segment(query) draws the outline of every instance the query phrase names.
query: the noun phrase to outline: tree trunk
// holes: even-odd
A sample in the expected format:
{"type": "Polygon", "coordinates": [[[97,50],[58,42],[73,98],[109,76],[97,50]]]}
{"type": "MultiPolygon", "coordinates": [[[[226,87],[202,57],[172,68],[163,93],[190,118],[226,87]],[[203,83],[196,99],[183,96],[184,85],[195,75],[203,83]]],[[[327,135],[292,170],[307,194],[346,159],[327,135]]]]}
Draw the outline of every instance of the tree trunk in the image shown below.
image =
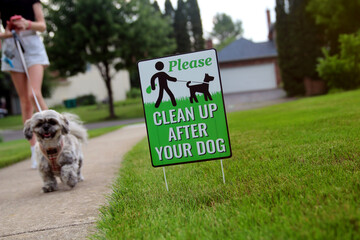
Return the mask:
{"type": "Polygon", "coordinates": [[[111,83],[110,69],[108,63],[103,63],[103,67],[99,64],[97,64],[97,66],[105,83],[107,90],[108,95],[109,113],[109,119],[115,119],[116,117],[116,115],[114,109],[113,95],[111,83]]]}

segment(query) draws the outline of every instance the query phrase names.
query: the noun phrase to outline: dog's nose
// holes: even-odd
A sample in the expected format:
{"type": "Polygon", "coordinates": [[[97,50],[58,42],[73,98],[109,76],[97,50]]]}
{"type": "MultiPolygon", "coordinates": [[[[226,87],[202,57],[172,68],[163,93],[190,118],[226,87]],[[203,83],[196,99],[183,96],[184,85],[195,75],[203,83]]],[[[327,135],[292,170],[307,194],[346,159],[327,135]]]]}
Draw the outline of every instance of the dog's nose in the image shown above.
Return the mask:
{"type": "Polygon", "coordinates": [[[44,124],[43,127],[44,130],[47,131],[48,131],[50,126],[48,125],[50,124],[44,124]]]}

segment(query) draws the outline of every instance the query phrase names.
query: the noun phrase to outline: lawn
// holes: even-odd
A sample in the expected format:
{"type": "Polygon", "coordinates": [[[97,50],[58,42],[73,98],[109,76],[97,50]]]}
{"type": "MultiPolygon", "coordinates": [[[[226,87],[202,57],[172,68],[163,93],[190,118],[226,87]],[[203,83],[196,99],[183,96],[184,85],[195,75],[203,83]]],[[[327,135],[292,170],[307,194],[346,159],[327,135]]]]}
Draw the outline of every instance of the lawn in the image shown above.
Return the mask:
{"type": "MultiPolygon", "coordinates": [[[[29,143],[24,139],[7,142],[2,142],[0,133],[0,168],[4,167],[23,160],[30,157],[29,143]]],[[[84,123],[90,123],[104,121],[108,120],[108,105],[104,104],[97,104],[99,105],[83,106],[69,109],[59,106],[53,109],[59,112],[68,112],[77,114],[84,123]]],[[[143,107],[141,99],[130,99],[123,101],[117,102],[114,104],[115,112],[119,120],[120,119],[126,119],[143,117],[143,107]]],[[[13,129],[22,129],[23,125],[20,114],[15,116],[10,116],[0,119],[0,130],[5,129],[9,130],[13,129]]],[[[89,135],[91,138],[101,135],[119,128],[119,126],[99,129],[89,131],[89,135]]]]}
{"type": "Polygon", "coordinates": [[[169,193],[165,187],[162,168],[152,168],[150,161],[147,140],[140,142],[125,158],[107,204],[101,208],[96,232],[91,239],[360,239],[360,90],[345,93],[309,98],[265,108],[228,114],[228,119],[233,153],[233,157],[224,161],[226,184],[223,184],[219,161],[215,161],[166,167],[167,180],[169,185],[169,193]]]}
{"type": "MultiPolygon", "coordinates": [[[[2,168],[23,160],[30,158],[31,154],[30,150],[30,146],[27,140],[23,139],[19,140],[17,140],[6,142],[0,142],[0,168],[2,168]]],[[[111,127],[106,127],[97,129],[89,130],[88,131],[89,138],[93,138],[121,128],[123,126],[113,126],[111,127]]]]}
{"type": "MultiPolygon", "coordinates": [[[[89,123],[98,122],[109,120],[108,118],[109,112],[108,105],[104,104],[97,104],[99,105],[83,106],[68,109],[64,107],[59,106],[54,108],[53,109],[59,112],[68,112],[73,113],[79,116],[81,120],[85,123],[89,123]]],[[[143,105],[141,99],[137,98],[138,99],[129,99],[124,101],[116,102],[114,105],[114,109],[118,119],[125,119],[138,118],[143,117],[143,105]]],[[[0,130],[5,129],[22,129],[23,126],[22,122],[21,115],[14,116],[10,116],[5,118],[0,119],[0,130]]]]}

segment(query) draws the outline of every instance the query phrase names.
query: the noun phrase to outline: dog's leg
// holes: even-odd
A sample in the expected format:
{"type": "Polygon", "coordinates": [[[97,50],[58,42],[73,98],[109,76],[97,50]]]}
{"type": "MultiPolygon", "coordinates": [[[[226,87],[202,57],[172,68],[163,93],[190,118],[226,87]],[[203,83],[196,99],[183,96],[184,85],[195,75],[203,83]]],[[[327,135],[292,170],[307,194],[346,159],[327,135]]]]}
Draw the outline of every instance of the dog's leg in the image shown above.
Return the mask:
{"type": "Polygon", "coordinates": [[[77,184],[78,180],[78,176],[77,174],[79,166],[75,158],[74,154],[70,151],[68,152],[63,152],[59,158],[59,163],[61,167],[61,171],[60,176],[61,181],[67,185],[72,188],[77,184]]]}
{"type": "Polygon", "coordinates": [[[205,92],[204,96],[204,100],[207,101],[208,101],[208,96],[205,92]]]}
{"type": "Polygon", "coordinates": [[[194,99],[197,104],[198,102],[198,100],[195,93],[194,95],[194,99]]]}
{"type": "Polygon", "coordinates": [[[44,185],[42,189],[44,193],[52,192],[57,190],[57,183],[56,179],[53,174],[51,170],[51,168],[47,160],[42,156],[39,166],[39,171],[44,183],[44,185]]]}
{"type": "Polygon", "coordinates": [[[190,87],[190,103],[193,103],[195,93],[190,87]]]}
{"type": "Polygon", "coordinates": [[[77,169],[76,165],[78,164],[68,164],[61,167],[61,173],[60,177],[63,183],[64,183],[70,187],[71,188],[75,187],[78,181],[77,169]]]}
{"type": "Polygon", "coordinates": [[[84,178],[81,173],[81,169],[83,162],[83,156],[81,156],[79,160],[79,165],[77,173],[78,178],[78,182],[83,181],[84,179],[84,178]]]}

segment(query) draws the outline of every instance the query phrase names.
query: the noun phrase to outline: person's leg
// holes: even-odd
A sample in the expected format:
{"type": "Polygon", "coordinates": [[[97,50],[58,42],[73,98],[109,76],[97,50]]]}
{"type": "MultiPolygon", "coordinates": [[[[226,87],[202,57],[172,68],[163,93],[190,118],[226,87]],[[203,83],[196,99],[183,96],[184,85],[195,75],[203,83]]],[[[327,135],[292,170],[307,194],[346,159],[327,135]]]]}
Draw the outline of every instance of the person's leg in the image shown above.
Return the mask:
{"type": "Polygon", "coordinates": [[[176,106],[177,104],[174,96],[170,89],[168,87],[166,88],[165,89],[169,96],[171,100],[173,106],[176,106]]]}
{"type": "MultiPolygon", "coordinates": [[[[31,97],[29,94],[28,88],[29,88],[27,80],[25,73],[14,72],[10,72],[11,78],[12,80],[19,97],[23,123],[25,123],[26,120],[30,119],[33,113],[33,107],[31,97]]],[[[32,163],[31,167],[36,169],[36,165],[35,152],[34,146],[36,142],[35,135],[29,142],[31,147],[32,159],[31,157],[32,163]]]]}
{"type": "Polygon", "coordinates": [[[33,111],[33,107],[31,99],[31,95],[29,95],[27,78],[26,77],[25,73],[14,72],[10,72],[12,80],[19,97],[22,115],[23,124],[26,120],[31,118],[33,111]]]}
{"type": "Polygon", "coordinates": [[[155,106],[155,108],[158,108],[162,100],[163,96],[164,88],[163,88],[160,86],[158,99],[157,100],[155,106]]]}
{"type": "MultiPolygon", "coordinates": [[[[33,65],[27,69],[31,80],[31,87],[33,88],[34,92],[42,110],[47,110],[48,108],[43,98],[41,90],[42,82],[43,82],[44,68],[42,65],[39,64],[33,65]]],[[[30,86],[28,90],[29,91],[29,95],[30,95],[36,109],[38,111],[32,92],[30,86]]]]}

